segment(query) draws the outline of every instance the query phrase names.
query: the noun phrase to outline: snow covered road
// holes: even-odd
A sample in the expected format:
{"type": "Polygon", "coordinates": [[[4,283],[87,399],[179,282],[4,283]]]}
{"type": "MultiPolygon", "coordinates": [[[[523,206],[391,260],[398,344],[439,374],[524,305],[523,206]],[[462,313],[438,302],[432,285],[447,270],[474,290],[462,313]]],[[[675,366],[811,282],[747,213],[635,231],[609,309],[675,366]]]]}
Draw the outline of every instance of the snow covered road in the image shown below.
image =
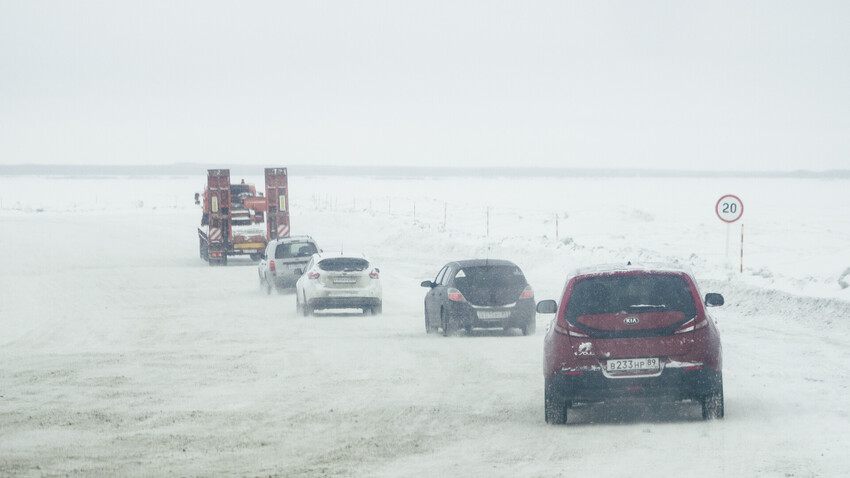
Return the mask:
{"type": "MultiPolygon", "coordinates": [[[[328,206],[316,178],[293,188],[293,232],[312,234],[325,249],[365,250],[381,268],[385,296],[384,315],[326,314],[305,318],[296,315],[293,295],[266,295],[259,287],[254,263],[233,259],[227,268],[211,268],[198,258],[195,230],[199,213],[190,207],[68,211],[0,210],[0,450],[0,476],[459,476],[547,477],[552,476],[843,476],[850,473],[849,438],[850,339],[845,326],[850,310],[844,290],[800,296],[762,286],[766,273],[739,280],[723,266],[709,266],[711,254],[695,251],[695,269],[704,291],[723,292],[728,304],[714,312],[723,333],[726,419],[704,423],[697,404],[613,403],[575,410],[568,426],[550,426],[543,422],[542,337],[550,316],[538,316],[538,335],[483,331],[451,338],[425,334],[420,280],[429,279],[448,260],[489,254],[519,262],[540,298],[554,298],[562,286],[565,269],[577,262],[606,262],[632,252],[647,260],[683,254],[663,246],[628,244],[609,233],[602,248],[575,233],[576,242],[554,241],[529,230],[482,240],[478,222],[447,228],[425,222],[421,202],[418,222],[359,200],[362,210],[328,206]]],[[[808,225],[835,231],[828,239],[839,245],[850,229],[846,221],[808,225]]],[[[684,238],[702,225],[654,220],[654,226],[682,232],[684,238]]],[[[386,183],[397,207],[409,198],[401,181],[386,183]]],[[[645,228],[645,215],[616,212],[627,227],[645,228]]],[[[641,203],[625,196],[615,211],[641,210],[641,203]]],[[[771,271],[793,285],[795,268],[771,271]]],[[[777,240],[776,249],[793,249],[793,239],[777,240]]],[[[811,278],[810,286],[821,292],[826,282],[811,278]]],[[[465,201],[478,207],[479,196],[468,192],[465,201]]],[[[815,256],[800,255],[798,270],[815,256]]],[[[153,180],[149,188],[166,188],[153,180]]]]}

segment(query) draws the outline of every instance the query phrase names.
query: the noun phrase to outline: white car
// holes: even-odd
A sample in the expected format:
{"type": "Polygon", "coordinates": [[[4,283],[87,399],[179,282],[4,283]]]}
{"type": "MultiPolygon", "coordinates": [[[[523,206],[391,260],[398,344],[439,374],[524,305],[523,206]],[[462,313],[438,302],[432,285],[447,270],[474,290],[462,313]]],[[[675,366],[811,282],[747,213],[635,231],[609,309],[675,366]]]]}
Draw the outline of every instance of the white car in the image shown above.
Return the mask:
{"type": "Polygon", "coordinates": [[[309,316],[314,311],[320,309],[362,309],[364,314],[370,312],[374,315],[382,313],[382,288],[378,268],[374,267],[365,255],[318,253],[313,255],[296,284],[296,300],[297,310],[305,316],[309,316]]]}
{"type": "Polygon", "coordinates": [[[300,271],[304,269],[313,254],[321,251],[316,242],[308,235],[296,235],[281,238],[270,241],[258,265],[258,273],[261,287],[264,287],[269,295],[275,289],[279,290],[293,287],[300,276],[300,271]]]}

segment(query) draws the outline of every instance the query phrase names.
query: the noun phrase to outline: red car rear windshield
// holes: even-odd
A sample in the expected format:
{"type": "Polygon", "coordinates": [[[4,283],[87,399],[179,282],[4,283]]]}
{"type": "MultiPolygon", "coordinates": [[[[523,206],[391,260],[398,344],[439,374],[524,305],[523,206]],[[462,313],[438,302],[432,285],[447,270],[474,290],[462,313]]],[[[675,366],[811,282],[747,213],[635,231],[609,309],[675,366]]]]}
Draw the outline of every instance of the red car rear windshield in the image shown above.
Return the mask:
{"type": "Polygon", "coordinates": [[[570,319],[585,315],[673,311],[683,312],[689,318],[696,315],[696,308],[688,282],[681,275],[669,274],[631,274],[594,277],[590,277],[578,280],[574,286],[567,305],[566,318],[570,319]]]}

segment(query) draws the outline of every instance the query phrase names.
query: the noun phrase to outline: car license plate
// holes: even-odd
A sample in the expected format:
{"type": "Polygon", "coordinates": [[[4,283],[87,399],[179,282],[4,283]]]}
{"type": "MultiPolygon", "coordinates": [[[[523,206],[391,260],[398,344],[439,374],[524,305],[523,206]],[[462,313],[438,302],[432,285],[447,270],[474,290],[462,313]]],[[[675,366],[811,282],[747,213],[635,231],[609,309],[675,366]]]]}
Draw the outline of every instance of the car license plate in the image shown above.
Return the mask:
{"type": "Polygon", "coordinates": [[[286,267],[289,269],[297,269],[303,267],[304,264],[294,263],[288,263],[286,267]]]}
{"type": "Polygon", "coordinates": [[[478,311],[477,314],[479,319],[501,319],[506,318],[510,316],[510,311],[478,311]]]}
{"type": "Polygon", "coordinates": [[[336,284],[353,284],[357,282],[357,278],[355,277],[337,277],[333,278],[333,283],[336,284]]]}
{"type": "Polygon", "coordinates": [[[609,359],[606,364],[606,370],[610,372],[647,371],[656,371],[660,370],[660,359],[653,357],[648,358],[616,359],[609,359]]]}

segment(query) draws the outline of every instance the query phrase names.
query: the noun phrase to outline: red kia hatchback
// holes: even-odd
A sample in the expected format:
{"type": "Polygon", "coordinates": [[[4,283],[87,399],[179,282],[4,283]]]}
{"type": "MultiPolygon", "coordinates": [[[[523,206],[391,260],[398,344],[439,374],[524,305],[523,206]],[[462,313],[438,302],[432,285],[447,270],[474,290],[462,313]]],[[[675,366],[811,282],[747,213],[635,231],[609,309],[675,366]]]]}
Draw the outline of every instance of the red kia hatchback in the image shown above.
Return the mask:
{"type": "Polygon", "coordinates": [[[706,307],[723,305],[724,299],[720,294],[708,293],[703,300],[692,274],[687,270],[674,265],[629,265],[623,266],[600,266],[577,270],[569,275],[559,304],[552,300],[541,301],[537,306],[538,313],[556,313],[544,339],[545,416],[547,423],[566,424],[569,409],[576,403],[592,403],[609,399],[645,397],[675,400],[693,400],[701,403],[703,419],[722,418],[724,414],[721,341],[714,320],[707,314],[706,307]]]}

